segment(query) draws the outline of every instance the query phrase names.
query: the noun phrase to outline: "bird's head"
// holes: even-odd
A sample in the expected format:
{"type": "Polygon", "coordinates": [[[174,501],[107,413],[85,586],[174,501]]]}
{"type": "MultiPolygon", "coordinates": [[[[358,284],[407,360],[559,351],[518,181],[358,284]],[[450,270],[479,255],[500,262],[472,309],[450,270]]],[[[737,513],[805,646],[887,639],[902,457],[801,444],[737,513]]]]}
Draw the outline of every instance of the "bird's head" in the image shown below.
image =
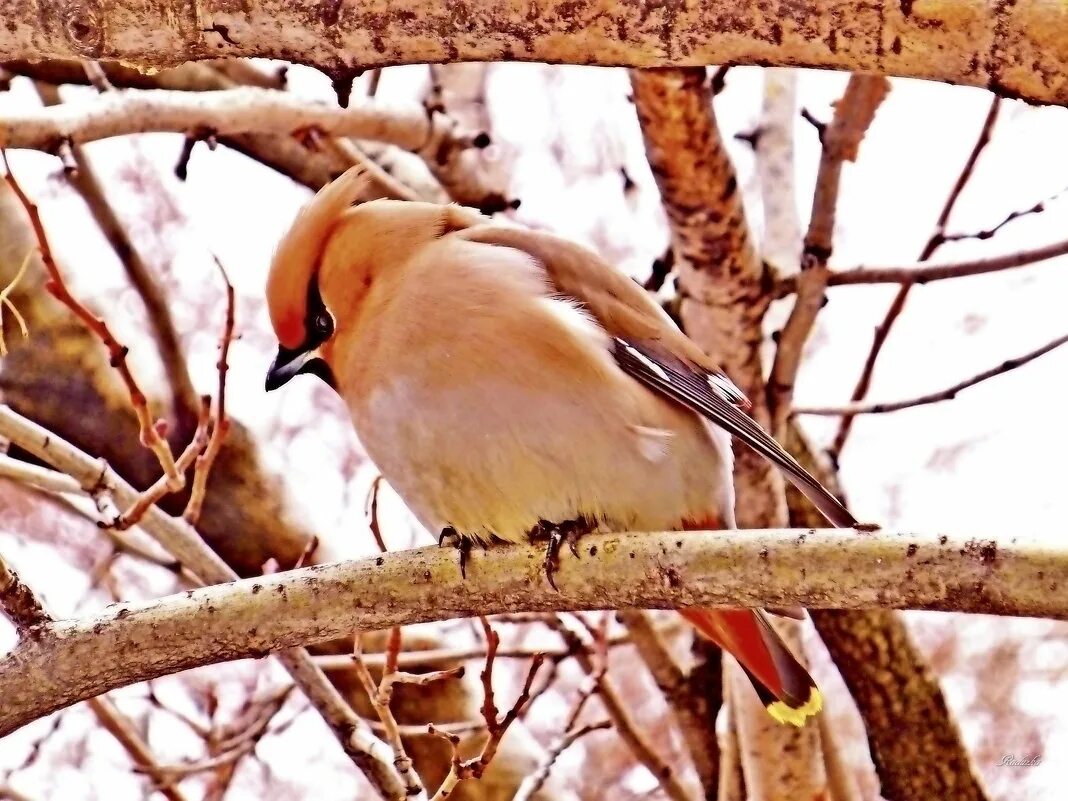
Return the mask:
{"type": "Polygon", "coordinates": [[[333,366],[335,345],[340,334],[354,326],[372,286],[384,272],[403,264],[407,255],[427,241],[439,237],[448,230],[469,225],[478,214],[455,206],[383,199],[352,206],[371,181],[365,170],[355,166],[321,189],[301,211],[277,247],[268,275],[266,297],[271,322],[279,343],[278,353],[265,378],[267,391],[278,388],[300,373],[315,374],[331,386],[336,386],[333,366]]]}

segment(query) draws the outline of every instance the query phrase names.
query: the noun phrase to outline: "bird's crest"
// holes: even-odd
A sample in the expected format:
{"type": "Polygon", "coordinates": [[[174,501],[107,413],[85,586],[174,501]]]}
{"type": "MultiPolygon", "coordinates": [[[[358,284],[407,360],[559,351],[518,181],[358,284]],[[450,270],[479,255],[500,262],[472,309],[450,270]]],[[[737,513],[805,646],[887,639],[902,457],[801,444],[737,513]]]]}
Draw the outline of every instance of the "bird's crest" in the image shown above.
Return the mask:
{"type": "Polygon", "coordinates": [[[271,322],[280,344],[287,348],[299,348],[305,337],[304,322],[309,285],[318,268],[319,261],[332,229],[344,211],[353,204],[368,184],[370,177],[363,167],[358,165],[351,168],[319,191],[302,209],[276,248],[268,276],[266,294],[271,322]]]}

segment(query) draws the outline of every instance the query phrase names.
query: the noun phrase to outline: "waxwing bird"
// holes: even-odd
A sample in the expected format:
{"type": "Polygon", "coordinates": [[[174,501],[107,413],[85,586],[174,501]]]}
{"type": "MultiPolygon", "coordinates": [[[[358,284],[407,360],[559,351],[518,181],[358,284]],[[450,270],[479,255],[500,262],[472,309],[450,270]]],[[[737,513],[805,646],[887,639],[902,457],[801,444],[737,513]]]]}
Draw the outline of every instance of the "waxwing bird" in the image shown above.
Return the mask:
{"type": "MultiPolygon", "coordinates": [[[[467,541],[525,542],[533,531],[590,525],[610,532],[734,528],[731,434],[772,461],[836,526],[855,526],[851,514],[745,413],[746,397],[640,286],[585,248],[549,234],[494,223],[471,209],[450,205],[380,199],[352,207],[367,178],[355,167],[321,190],[300,213],[279,244],[269,272],[266,300],[280,349],[265,382],[271,391],[302,372],[318,375],[344,398],[366,453],[419,520],[432,532],[453,530],[467,541]]],[[[688,609],[679,611],[697,630],[737,658],[775,719],[798,725],[821,708],[821,697],[810,676],[779,638],[762,610],[688,609]]]]}

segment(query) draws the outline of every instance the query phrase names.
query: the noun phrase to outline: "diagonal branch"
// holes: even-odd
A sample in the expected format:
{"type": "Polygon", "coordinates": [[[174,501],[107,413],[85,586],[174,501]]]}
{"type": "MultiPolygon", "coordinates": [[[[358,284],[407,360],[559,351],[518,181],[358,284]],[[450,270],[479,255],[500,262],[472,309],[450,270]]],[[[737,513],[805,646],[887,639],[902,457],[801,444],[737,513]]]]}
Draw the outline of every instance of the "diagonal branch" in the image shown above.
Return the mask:
{"type": "Polygon", "coordinates": [[[795,414],[832,416],[888,413],[954,399],[959,392],[1024,365],[1068,343],[1068,335],[1063,335],[1035,350],[1021,356],[1006,360],[994,368],[989,369],[940,391],[926,394],[910,399],[893,402],[873,403],[855,402],[845,406],[835,407],[801,407],[794,410],[795,414]]]}
{"type": "MultiPolygon", "coordinates": [[[[1001,102],[1000,97],[994,97],[977,139],[951,190],[935,224],[934,230],[920,254],[919,261],[924,262],[931,258],[945,241],[945,230],[952,212],[973,174],[980,157],[989,143],[1000,112],[1001,102]]],[[[889,306],[882,322],[876,327],[871,347],[851,397],[854,402],[862,400],[869,390],[878,358],[896,321],[904,309],[912,287],[912,283],[903,283],[889,306]]],[[[852,427],[853,417],[848,415],[842,419],[828,452],[833,462],[837,462],[847,440],[852,427]]]]}
{"type": "MultiPolygon", "coordinates": [[[[145,306],[148,320],[172,393],[174,414],[181,420],[195,418],[198,405],[197,394],[193,385],[175,324],[162,285],[131,240],[109,200],[85,150],[76,143],[70,143],[70,152],[76,170],[64,172],[72,187],[80,194],[98,226],[108,241],[145,306]]],[[[43,102],[48,106],[57,107],[62,102],[57,86],[38,81],[34,84],[43,102]]]]}
{"type": "MultiPolygon", "coordinates": [[[[833,272],[828,276],[827,287],[879,284],[894,284],[921,285],[929,282],[1010,270],[1057,258],[1068,254],[1068,240],[1063,240],[1048,245],[998,256],[959,262],[934,265],[917,264],[908,266],[890,267],[858,267],[853,269],[833,272]]],[[[797,281],[795,276],[785,276],[777,282],[774,292],[774,298],[784,297],[796,291],[797,281]]]]}

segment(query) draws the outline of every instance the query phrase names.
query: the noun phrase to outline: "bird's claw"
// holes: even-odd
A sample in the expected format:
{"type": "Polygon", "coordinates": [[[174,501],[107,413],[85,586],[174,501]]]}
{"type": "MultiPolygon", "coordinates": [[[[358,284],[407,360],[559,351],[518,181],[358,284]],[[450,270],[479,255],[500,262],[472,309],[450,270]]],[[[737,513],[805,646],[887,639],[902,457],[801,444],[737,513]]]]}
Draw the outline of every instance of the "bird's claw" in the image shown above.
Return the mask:
{"type": "Polygon", "coordinates": [[[578,538],[593,530],[593,525],[587,520],[581,518],[557,524],[542,520],[530,533],[531,539],[547,537],[547,542],[543,564],[543,568],[548,582],[553,589],[559,591],[553,576],[560,566],[559,557],[561,545],[566,542],[573,556],[578,560],[579,556],[577,545],[578,538]]]}
{"type": "Polygon", "coordinates": [[[465,537],[457,532],[452,526],[446,526],[440,533],[438,539],[438,547],[444,547],[446,540],[455,540],[453,546],[459,551],[459,567],[462,579],[466,579],[466,568],[472,547],[472,541],[469,537],[465,537]]]}
{"type": "Polygon", "coordinates": [[[543,562],[543,568],[547,579],[550,585],[553,589],[559,591],[554,579],[554,574],[559,568],[559,553],[560,547],[567,535],[562,531],[560,527],[552,526],[548,532],[548,541],[543,562]]]}

